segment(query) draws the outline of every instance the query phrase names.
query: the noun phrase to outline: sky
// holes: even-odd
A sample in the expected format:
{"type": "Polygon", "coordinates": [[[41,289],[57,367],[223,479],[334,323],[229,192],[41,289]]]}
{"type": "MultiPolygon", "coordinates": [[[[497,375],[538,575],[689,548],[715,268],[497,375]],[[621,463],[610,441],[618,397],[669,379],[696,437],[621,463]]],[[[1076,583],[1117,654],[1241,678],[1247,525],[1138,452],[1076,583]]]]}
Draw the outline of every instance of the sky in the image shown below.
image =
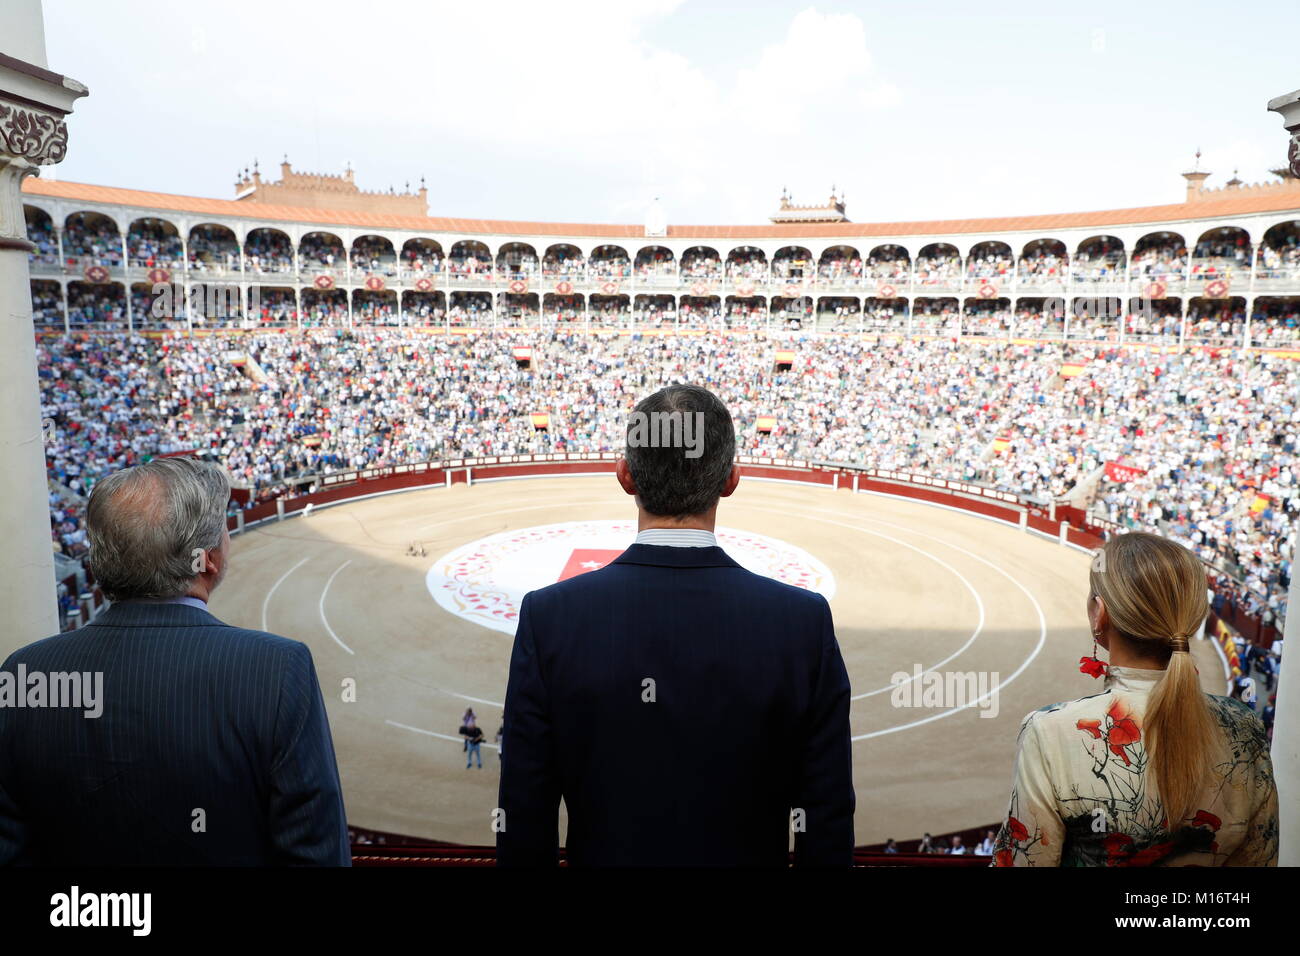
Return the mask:
{"type": "Polygon", "coordinates": [[[297,3],[187,0],[44,0],[48,65],[90,87],[71,115],[69,158],[42,174],[65,180],[218,198],[233,198],[236,173],[258,161],[264,178],[277,179],[282,156],[300,171],[338,173],[350,162],[362,189],[399,190],[425,176],[431,216],[639,224],[656,198],[671,224],[765,223],[786,187],[797,204],[823,203],[834,186],[844,193],[853,222],[887,222],[1080,211],[1180,202],[1198,149],[1212,188],[1237,173],[1246,182],[1264,181],[1285,161],[1287,134],[1266,101],[1300,87],[1294,39],[1300,32],[1300,3],[1265,0],[1238,7],[1206,2],[971,3],[967,2],[723,2],[719,0],[442,0],[297,3]]]}

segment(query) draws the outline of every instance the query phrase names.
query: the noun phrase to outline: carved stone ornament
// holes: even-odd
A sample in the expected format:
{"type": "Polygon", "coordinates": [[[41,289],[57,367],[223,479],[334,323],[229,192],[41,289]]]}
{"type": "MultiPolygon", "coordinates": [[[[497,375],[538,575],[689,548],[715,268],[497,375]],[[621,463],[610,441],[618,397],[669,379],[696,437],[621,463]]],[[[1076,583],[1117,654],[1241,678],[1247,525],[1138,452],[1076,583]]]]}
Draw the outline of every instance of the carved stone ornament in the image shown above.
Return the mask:
{"type": "Polygon", "coordinates": [[[1300,131],[1296,131],[1292,135],[1290,142],[1288,153],[1288,160],[1291,172],[1297,177],[1300,177],[1300,131]]]}
{"type": "Polygon", "coordinates": [[[68,132],[63,118],[52,113],[12,104],[0,103],[0,150],[39,165],[60,163],[65,157],[68,143],[68,132]]]}

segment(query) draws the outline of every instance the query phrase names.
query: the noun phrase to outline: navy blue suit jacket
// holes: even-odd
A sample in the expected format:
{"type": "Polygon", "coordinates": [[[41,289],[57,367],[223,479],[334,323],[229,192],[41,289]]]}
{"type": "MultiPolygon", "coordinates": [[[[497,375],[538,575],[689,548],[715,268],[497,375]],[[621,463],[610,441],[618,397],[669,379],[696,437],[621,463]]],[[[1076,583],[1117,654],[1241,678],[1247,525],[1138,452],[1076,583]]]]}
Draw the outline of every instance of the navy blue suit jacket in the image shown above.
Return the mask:
{"type": "Polygon", "coordinates": [[[787,865],[790,834],[795,831],[795,864],[850,865],[854,841],[849,712],[850,684],[835,636],[829,605],[822,596],[746,571],[717,547],[685,548],[634,544],[608,567],[529,593],[522,604],[510,668],[499,802],[505,818],[497,842],[500,865],[556,865],[560,798],[568,811],[567,858],[572,865],[787,865]]]}
{"type": "Polygon", "coordinates": [[[102,672],[102,715],[93,719],[81,709],[0,707],[0,864],[69,865],[351,865],[350,850],[338,773],[325,708],[309,648],[294,640],[226,625],[205,610],[187,605],[129,602],[113,605],[85,627],[16,650],[3,665],[4,672],[102,672]]]}

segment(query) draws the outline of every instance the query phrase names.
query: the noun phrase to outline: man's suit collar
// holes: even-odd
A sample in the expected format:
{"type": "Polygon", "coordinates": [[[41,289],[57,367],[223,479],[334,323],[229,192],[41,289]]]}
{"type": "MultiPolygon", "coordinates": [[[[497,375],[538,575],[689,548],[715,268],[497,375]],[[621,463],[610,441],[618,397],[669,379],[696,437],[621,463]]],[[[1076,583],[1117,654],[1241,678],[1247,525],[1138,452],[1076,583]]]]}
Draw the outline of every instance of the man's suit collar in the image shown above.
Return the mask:
{"type": "Polygon", "coordinates": [[[93,619],[85,626],[124,627],[185,627],[222,626],[222,622],[208,611],[186,604],[160,603],[126,601],[112,604],[93,619]]]}
{"type": "Polygon", "coordinates": [[[742,567],[730,558],[721,547],[679,547],[639,544],[633,543],[613,563],[685,568],[690,567],[742,567]]]}

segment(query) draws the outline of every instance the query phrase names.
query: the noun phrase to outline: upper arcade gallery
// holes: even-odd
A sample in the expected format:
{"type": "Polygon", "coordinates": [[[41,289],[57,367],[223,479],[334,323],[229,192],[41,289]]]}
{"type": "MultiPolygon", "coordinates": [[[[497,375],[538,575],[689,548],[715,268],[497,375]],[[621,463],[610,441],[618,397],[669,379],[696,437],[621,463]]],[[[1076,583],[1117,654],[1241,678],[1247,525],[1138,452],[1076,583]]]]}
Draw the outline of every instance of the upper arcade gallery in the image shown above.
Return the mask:
{"type": "Polygon", "coordinates": [[[764,225],[655,227],[457,220],[356,208],[329,208],[329,194],[313,206],[196,198],[29,178],[23,187],[33,282],[58,282],[65,301],[70,287],[100,286],[103,295],[127,299],[159,283],[228,282],[286,291],[299,306],[304,292],[345,295],[349,311],[357,294],[394,302],[399,310],[425,296],[448,309],[457,291],[485,293],[489,309],[511,298],[534,310],[554,296],[618,301],[651,294],[677,299],[781,302],[841,296],[856,311],[871,302],[956,298],[960,310],[971,302],[1006,307],[1021,297],[1087,295],[1165,299],[1183,315],[1194,298],[1220,299],[1251,312],[1257,296],[1300,296],[1300,181],[1286,178],[1256,187],[1233,181],[1218,190],[1206,190],[1200,174],[1188,174],[1187,202],[1102,212],[976,220],[875,224],[840,221],[781,221],[764,225]]]}

